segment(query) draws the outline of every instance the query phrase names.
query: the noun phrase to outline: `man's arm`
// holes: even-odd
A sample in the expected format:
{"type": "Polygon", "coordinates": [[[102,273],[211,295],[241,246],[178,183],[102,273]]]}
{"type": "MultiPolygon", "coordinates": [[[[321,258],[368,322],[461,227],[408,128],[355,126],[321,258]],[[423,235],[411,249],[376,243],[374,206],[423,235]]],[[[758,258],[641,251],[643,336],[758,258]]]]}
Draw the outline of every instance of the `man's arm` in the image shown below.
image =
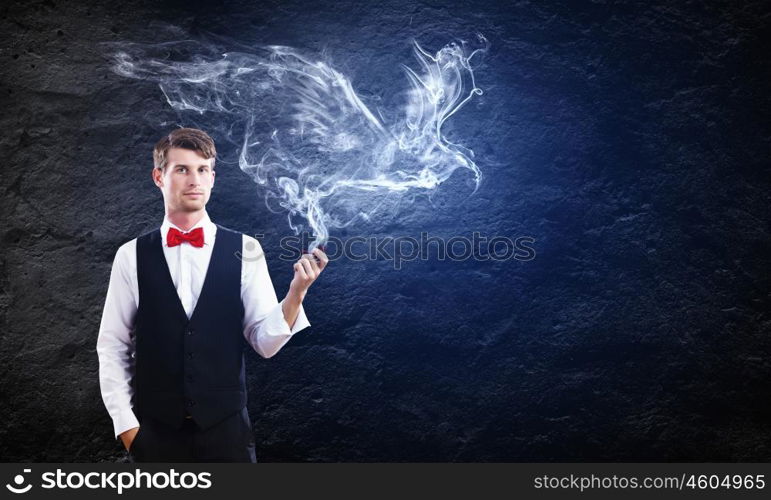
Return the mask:
{"type": "Polygon", "coordinates": [[[315,281],[326,266],[328,262],[328,258],[322,250],[317,248],[313,250],[313,254],[304,254],[300,260],[294,264],[294,276],[289,288],[287,295],[282,302],[282,308],[285,319],[289,325],[292,325],[297,317],[303,301],[309,287],[315,281]]]}
{"type": "Polygon", "coordinates": [[[264,253],[258,241],[250,236],[244,235],[242,253],[242,283],[241,292],[244,309],[244,336],[254,350],[264,358],[269,358],[276,354],[291,338],[294,334],[310,325],[302,306],[302,297],[289,295],[279,303],[268,270],[264,253]],[[291,318],[284,313],[288,308],[291,318]]]}
{"type": "Polygon", "coordinates": [[[290,289],[281,304],[282,312],[284,319],[291,329],[296,322],[297,319],[302,308],[302,302],[306,293],[302,292],[294,291],[290,289]]]}
{"type": "Polygon", "coordinates": [[[97,352],[99,360],[99,376],[102,398],[106,408],[112,419],[116,438],[120,437],[127,450],[138,429],[139,423],[132,408],[133,389],[130,382],[134,374],[134,365],[132,357],[134,346],[131,336],[137,307],[136,299],[135,260],[136,239],[120,247],[114,260],[97,342],[97,352]]]}

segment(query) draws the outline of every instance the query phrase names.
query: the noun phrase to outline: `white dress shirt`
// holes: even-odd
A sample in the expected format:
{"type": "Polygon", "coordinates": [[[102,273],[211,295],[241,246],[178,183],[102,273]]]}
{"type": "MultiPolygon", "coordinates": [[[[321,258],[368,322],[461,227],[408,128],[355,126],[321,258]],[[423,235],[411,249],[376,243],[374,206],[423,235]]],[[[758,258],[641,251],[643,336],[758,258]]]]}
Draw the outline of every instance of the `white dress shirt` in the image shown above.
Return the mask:
{"type": "MultiPolygon", "coordinates": [[[[123,432],[140,425],[133,411],[133,389],[130,384],[134,371],[135,332],[134,323],[139,301],[136,254],[136,238],[118,248],[113,265],[97,342],[101,394],[106,408],[112,419],[116,438],[123,432]]],[[[244,308],[243,334],[254,350],[266,359],[277,353],[296,332],[310,326],[302,306],[292,329],[286,322],[270,278],[264,255],[258,240],[243,234],[242,249],[241,296],[244,308]]],[[[204,282],[216,236],[217,228],[205,211],[203,218],[191,230],[202,226],[204,233],[204,246],[199,248],[185,242],[173,247],[167,247],[166,237],[171,226],[185,233],[165,217],[160,229],[164,255],[175,287],[189,319],[192,315],[204,282]]]]}

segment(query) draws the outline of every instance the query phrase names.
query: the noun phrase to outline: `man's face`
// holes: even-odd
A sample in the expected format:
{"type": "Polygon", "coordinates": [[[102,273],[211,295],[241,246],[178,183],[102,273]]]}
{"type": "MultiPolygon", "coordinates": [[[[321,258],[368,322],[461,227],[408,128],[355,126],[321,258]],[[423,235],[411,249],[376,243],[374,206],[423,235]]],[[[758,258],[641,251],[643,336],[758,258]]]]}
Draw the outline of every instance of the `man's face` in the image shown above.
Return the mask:
{"type": "Polygon", "coordinates": [[[204,209],[209,199],[214,182],[215,173],[212,167],[213,158],[205,159],[197,151],[179,148],[171,148],[167,154],[167,163],[163,172],[153,167],[153,179],[156,185],[161,189],[165,204],[170,211],[181,212],[192,212],[204,209]]]}

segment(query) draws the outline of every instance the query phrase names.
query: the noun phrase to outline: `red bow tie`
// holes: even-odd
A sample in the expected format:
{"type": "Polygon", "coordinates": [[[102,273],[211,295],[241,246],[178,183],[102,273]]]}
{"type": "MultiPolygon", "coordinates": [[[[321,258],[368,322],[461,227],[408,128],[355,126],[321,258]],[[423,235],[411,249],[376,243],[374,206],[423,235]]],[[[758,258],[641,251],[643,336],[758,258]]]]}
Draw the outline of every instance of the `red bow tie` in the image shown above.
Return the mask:
{"type": "Polygon", "coordinates": [[[184,242],[187,242],[196,247],[204,247],[204,235],[202,227],[198,227],[187,233],[183,233],[171,226],[167,234],[167,246],[172,247],[178,245],[184,242]]]}

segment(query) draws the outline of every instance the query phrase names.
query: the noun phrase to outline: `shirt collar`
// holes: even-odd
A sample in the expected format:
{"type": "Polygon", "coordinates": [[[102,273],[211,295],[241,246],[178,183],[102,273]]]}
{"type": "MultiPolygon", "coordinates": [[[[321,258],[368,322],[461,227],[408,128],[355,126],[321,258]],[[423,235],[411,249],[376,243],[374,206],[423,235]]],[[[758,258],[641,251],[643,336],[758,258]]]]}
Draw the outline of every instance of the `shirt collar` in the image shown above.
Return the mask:
{"type": "Polygon", "coordinates": [[[215,233],[216,235],[216,226],[210,219],[207,212],[204,209],[204,214],[200,221],[196,224],[188,231],[185,231],[169,221],[168,216],[164,216],[164,219],[160,229],[161,233],[163,247],[167,247],[167,234],[170,228],[174,228],[183,233],[187,233],[199,227],[202,227],[204,232],[204,244],[208,246],[213,244],[215,233]]]}

